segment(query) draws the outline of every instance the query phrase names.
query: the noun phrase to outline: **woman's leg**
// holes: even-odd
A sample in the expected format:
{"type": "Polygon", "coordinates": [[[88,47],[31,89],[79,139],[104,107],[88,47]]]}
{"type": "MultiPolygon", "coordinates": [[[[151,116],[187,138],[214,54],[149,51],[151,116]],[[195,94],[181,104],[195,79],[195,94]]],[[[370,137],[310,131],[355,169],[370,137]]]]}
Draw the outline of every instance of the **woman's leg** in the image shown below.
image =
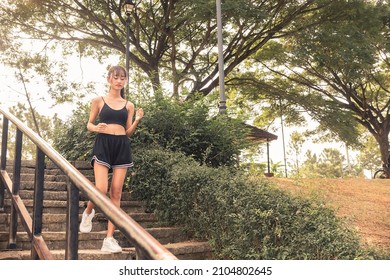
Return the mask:
{"type": "MultiPolygon", "coordinates": [[[[94,166],[95,186],[101,193],[105,195],[107,194],[108,186],[108,169],[106,166],[99,164],[95,162],[94,166]]],[[[94,204],[90,201],[87,204],[86,213],[89,215],[94,207],[94,204]]]]}
{"type": "MultiPolygon", "coordinates": [[[[127,168],[114,168],[113,171],[110,188],[110,198],[113,203],[120,208],[120,204],[122,192],[124,181],[126,177],[127,172],[127,168]]],[[[110,221],[108,222],[107,237],[112,237],[114,233],[115,229],[115,228],[114,224],[110,221]]]]}

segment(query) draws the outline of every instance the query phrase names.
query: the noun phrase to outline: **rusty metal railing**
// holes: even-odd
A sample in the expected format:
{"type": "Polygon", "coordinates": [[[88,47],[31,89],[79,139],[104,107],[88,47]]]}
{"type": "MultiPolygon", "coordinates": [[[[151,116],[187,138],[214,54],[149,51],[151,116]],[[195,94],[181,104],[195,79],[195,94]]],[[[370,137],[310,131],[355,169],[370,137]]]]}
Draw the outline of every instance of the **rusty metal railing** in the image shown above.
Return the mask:
{"type": "Polygon", "coordinates": [[[116,226],[135,247],[137,259],[170,260],[178,259],[142,227],[121,209],[113,204],[109,198],[98,191],[96,187],[79,171],[38,135],[5,109],[0,109],[0,114],[4,115],[3,121],[0,169],[1,178],[0,183],[0,211],[4,209],[4,195],[6,190],[11,194],[13,207],[11,208],[10,221],[9,248],[16,247],[17,219],[18,215],[32,243],[31,259],[53,259],[52,255],[42,236],[43,194],[44,179],[45,157],[49,158],[68,178],[67,191],[68,195],[67,206],[66,238],[65,259],[78,259],[78,235],[79,191],[83,192],[116,226]],[[30,216],[19,195],[20,186],[21,156],[23,135],[27,136],[37,147],[34,189],[34,205],[32,217],[30,216]],[[15,152],[13,175],[12,181],[6,170],[8,134],[9,121],[13,123],[16,127],[15,152]]]}

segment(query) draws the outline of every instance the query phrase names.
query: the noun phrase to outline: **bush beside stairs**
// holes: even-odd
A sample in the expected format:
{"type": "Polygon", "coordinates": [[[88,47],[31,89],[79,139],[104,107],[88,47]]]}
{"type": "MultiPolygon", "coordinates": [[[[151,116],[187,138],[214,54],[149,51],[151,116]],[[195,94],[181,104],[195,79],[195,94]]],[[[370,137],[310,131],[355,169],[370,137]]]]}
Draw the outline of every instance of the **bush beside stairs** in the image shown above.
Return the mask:
{"type": "MultiPolygon", "coordinates": [[[[133,200],[130,193],[124,189],[121,204],[121,208],[178,258],[183,260],[212,259],[212,250],[207,242],[194,240],[179,227],[166,227],[161,225],[153,213],[146,213],[144,205],[141,201],[133,200]]],[[[66,186],[66,176],[53,163],[47,162],[45,170],[44,199],[44,209],[42,235],[55,259],[64,259],[65,255],[66,201],[67,197],[66,186]]],[[[113,254],[100,251],[103,240],[106,235],[107,218],[97,208],[93,224],[92,233],[79,233],[79,244],[78,259],[83,260],[124,260],[136,258],[135,249],[125,237],[117,230],[114,235],[123,249],[122,253],[113,254]]],[[[12,250],[7,248],[9,235],[9,217],[11,200],[9,195],[6,191],[5,200],[5,211],[0,214],[0,259],[30,259],[31,245],[27,234],[23,228],[18,220],[17,248],[12,250]]],[[[33,207],[33,194],[35,165],[35,161],[22,161],[20,196],[31,215],[33,207]]],[[[71,163],[93,182],[93,174],[88,162],[76,161],[71,163]]],[[[87,198],[80,191],[79,210],[79,221],[86,204],[87,198]]],[[[7,171],[12,179],[13,162],[7,162],[7,171]]]]}

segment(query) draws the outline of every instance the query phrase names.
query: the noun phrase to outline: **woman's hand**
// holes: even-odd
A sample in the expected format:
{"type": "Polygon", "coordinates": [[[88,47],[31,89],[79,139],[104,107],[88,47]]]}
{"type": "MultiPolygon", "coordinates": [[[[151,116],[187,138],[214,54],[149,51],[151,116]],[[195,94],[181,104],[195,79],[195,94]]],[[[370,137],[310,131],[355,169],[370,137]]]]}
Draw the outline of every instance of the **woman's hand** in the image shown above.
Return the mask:
{"type": "Polygon", "coordinates": [[[105,123],[100,123],[96,125],[96,132],[104,132],[106,129],[108,125],[105,123]]]}
{"type": "Polygon", "coordinates": [[[139,121],[143,118],[144,114],[144,112],[142,108],[138,109],[137,108],[135,120],[139,121]]]}

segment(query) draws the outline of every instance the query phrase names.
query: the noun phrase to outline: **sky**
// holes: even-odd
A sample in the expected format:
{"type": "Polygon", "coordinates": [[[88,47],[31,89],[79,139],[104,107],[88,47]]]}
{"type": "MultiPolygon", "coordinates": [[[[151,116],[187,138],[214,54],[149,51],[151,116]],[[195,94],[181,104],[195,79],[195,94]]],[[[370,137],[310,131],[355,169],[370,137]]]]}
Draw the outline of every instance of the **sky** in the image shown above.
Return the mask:
{"type": "MultiPolygon", "coordinates": [[[[80,63],[79,58],[74,58],[73,61],[69,61],[71,67],[70,68],[68,80],[83,84],[87,84],[89,82],[93,82],[100,93],[94,92],[89,93],[83,101],[87,102],[94,97],[98,95],[104,95],[107,87],[105,77],[107,73],[106,66],[109,62],[106,64],[102,64],[95,60],[88,58],[83,58],[81,66],[80,63]]],[[[0,102],[0,106],[7,108],[14,106],[19,102],[27,104],[27,102],[22,85],[22,84],[15,79],[14,70],[8,68],[4,65],[0,64],[0,96],[6,96],[6,98],[1,98],[0,102]]],[[[35,85],[29,85],[28,90],[32,93],[33,99],[33,106],[39,109],[39,112],[44,115],[51,116],[55,113],[59,113],[59,117],[65,121],[71,114],[73,109],[75,109],[72,104],[56,105],[53,109],[54,102],[46,97],[46,100],[40,100],[37,95],[44,96],[45,87],[41,85],[37,84],[35,85]]]]}

